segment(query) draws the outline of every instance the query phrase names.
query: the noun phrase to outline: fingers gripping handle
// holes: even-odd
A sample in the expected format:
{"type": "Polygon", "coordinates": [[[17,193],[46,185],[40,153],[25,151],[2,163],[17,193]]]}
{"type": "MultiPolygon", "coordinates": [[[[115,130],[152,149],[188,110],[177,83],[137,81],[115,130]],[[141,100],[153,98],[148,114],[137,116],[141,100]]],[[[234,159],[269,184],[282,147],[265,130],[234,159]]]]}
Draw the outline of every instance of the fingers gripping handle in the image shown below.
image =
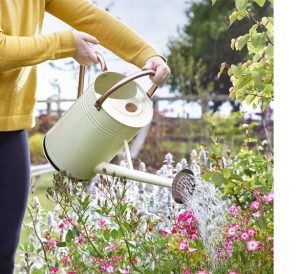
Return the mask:
{"type": "MultiPolygon", "coordinates": [[[[95,106],[98,111],[101,109],[102,105],[107,98],[113,93],[121,87],[131,81],[144,76],[149,75],[154,75],[156,71],[152,70],[143,70],[145,71],[140,71],[133,74],[121,80],[114,85],[108,90],[96,101],[95,106]]],[[[149,90],[148,90],[147,94],[149,98],[152,96],[158,87],[156,84],[153,84],[149,90]]]]}
{"type": "MultiPolygon", "coordinates": [[[[78,98],[83,94],[84,84],[84,78],[86,67],[81,65],[80,64],[79,80],[78,85],[78,89],[77,98],[78,98]]],[[[105,61],[103,57],[100,53],[96,52],[96,55],[100,65],[102,71],[107,71],[107,66],[105,61]]]]}

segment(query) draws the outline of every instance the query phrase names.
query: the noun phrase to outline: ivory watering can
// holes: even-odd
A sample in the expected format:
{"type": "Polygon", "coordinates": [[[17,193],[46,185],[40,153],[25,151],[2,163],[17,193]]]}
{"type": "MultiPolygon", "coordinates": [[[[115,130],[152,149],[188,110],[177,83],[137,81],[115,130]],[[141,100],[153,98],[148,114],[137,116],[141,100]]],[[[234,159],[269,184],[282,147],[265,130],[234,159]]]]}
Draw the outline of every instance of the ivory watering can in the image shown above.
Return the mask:
{"type": "Polygon", "coordinates": [[[85,67],[80,67],[78,91],[78,98],[70,108],[46,134],[43,142],[44,154],[53,167],[59,171],[64,171],[73,178],[81,180],[91,180],[98,172],[119,177],[123,177],[137,181],[172,188],[172,195],[176,202],[183,203],[185,194],[192,194],[195,187],[194,176],[191,170],[183,170],[177,174],[174,180],[139,171],[118,166],[109,163],[125,145],[125,149],[128,161],[132,167],[130,154],[127,142],[133,139],[140,129],[151,122],[153,115],[153,104],[150,98],[158,87],[154,83],[147,93],[134,79],[148,75],[152,75],[156,72],[152,70],[140,71],[129,76],[114,72],[109,72],[102,56],[97,54],[102,71],[90,85],[83,94],[83,90],[85,67]]]}

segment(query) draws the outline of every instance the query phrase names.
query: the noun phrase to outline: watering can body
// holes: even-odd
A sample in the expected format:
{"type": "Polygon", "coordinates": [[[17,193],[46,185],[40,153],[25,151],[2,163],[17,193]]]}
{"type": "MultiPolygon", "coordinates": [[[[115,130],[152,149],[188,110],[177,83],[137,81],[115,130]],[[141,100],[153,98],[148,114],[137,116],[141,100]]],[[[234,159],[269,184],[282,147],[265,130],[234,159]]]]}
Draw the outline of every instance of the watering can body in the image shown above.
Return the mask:
{"type": "Polygon", "coordinates": [[[192,171],[184,169],[177,173],[174,178],[164,178],[159,176],[114,165],[109,163],[117,154],[125,143],[125,150],[129,152],[127,141],[131,140],[141,128],[145,126],[153,119],[153,105],[150,99],[158,86],[154,84],[146,93],[135,80],[140,77],[154,74],[154,70],[141,71],[129,76],[114,72],[107,72],[106,65],[101,54],[98,59],[104,72],[99,75],[83,94],[83,81],[85,68],[81,65],[79,79],[78,98],[72,106],[46,134],[43,141],[44,154],[53,167],[60,171],[64,171],[73,178],[81,180],[89,180],[94,177],[96,173],[105,173],[159,186],[172,188],[172,196],[176,203],[185,203],[187,197],[191,197],[195,189],[195,179],[192,171]]]}
{"type": "MultiPolygon", "coordinates": [[[[70,176],[76,179],[84,180],[88,180],[95,176],[94,169],[100,162],[110,162],[117,154],[123,146],[125,140],[129,141],[137,134],[140,129],[148,124],[152,120],[153,112],[153,107],[152,102],[147,94],[136,81],[131,80],[151,73],[141,72],[131,78],[116,72],[109,72],[105,71],[97,76],[95,80],[53,127],[48,131],[44,138],[43,146],[45,155],[50,163],[58,170],[64,171],[70,176]],[[101,104],[98,103],[102,100],[101,104]]],[[[157,88],[152,86],[152,93],[157,88]]]]}

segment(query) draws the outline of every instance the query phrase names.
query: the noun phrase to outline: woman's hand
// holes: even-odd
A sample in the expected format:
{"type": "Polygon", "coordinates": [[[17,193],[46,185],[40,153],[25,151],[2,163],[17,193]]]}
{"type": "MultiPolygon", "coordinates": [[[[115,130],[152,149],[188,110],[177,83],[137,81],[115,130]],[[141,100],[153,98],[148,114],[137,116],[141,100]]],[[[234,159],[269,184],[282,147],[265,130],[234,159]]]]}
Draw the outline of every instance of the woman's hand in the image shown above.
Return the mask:
{"type": "Polygon", "coordinates": [[[154,70],[156,71],[155,75],[151,76],[150,75],[150,79],[152,80],[152,82],[160,86],[164,84],[167,80],[170,74],[170,69],[164,60],[159,56],[153,56],[148,59],[145,64],[142,68],[144,70],[150,70],[148,69],[154,70]]]}
{"type": "Polygon", "coordinates": [[[99,41],[94,37],[88,34],[83,32],[73,31],[74,36],[75,38],[77,50],[74,58],[80,65],[84,65],[95,64],[99,62],[97,58],[97,56],[94,50],[87,42],[97,45],[99,44],[99,41]]]}

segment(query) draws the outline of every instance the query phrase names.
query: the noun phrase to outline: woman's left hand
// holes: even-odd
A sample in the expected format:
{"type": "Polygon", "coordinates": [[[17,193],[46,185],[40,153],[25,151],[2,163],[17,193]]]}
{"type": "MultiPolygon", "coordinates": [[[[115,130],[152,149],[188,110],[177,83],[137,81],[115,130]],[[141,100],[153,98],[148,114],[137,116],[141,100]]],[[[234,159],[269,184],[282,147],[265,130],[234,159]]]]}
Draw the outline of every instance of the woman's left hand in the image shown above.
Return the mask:
{"type": "Polygon", "coordinates": [[[151,76],[150,77],[151,81],[156,84],[160,86],[164,84],[167,80],[170,74],[170,69],[164,60],[164,59],[159,56],[155,56],[148,58],[145,64],[142,68],[142,70],[150,70],[148,69],[154,70],[156,71],[155,75],[151,76]]]}

